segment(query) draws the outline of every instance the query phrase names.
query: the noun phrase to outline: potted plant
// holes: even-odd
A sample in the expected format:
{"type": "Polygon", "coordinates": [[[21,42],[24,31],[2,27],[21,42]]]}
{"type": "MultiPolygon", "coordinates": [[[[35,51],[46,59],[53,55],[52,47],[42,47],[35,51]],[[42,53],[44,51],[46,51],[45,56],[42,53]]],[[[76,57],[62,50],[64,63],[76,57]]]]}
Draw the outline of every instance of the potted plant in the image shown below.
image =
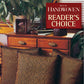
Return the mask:
{"type": "Polygon", "coordinates": [[[9,18],[10,22],[13,21],[13,17],[14,15],[17,16],[21,15],[25,16],[29,21],[30,17],[32,20],[33,21],[36,16],[40,17],[41,18],[45,15],[46,5],[47,2],[51,2],[53,0],[1,0],[0,3],[0,19],[4,21],[5,22],[6,22],[6,18],[8,15],[9,13],[10,17],[9,18]]]}

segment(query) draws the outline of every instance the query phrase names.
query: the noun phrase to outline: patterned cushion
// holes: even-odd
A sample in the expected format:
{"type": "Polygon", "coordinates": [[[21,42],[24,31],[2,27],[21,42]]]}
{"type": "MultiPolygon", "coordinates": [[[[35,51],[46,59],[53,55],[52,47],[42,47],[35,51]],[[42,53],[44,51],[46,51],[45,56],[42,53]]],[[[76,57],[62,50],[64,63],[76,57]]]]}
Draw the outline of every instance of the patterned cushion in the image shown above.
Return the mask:
{"type": "Polygon", "coordinates": [[[2,82],[1,80],[2,83],[0,84],[15,84],[16,75],[17,65],[17,49],[10,48],[4,47],[2,47],[2,82]]]}
{"type": "Polygon", "coordinates": [[[61,57],[60,62],[61,60],[60,66],[59,64],[59,69],[58,74],[60,74],[58,77],[59,83],[57,84],[83,84],[82,81],[83,83],[82,79],[83,80],[82,76],[83,78],[82,73],[83,75],[83,70],[82,67],[83,69],[83,65],[82,61],[75,58],[72,58],[66,55],[60,51],[56,49],[53,51],[53,56],[57,55],[61,57]]]}
{"type": "Polygon", "coordinates": [[[16,79],[16,83],[14,84],[56,84],[56,79],[57,75],[56,74],[58,63],[58,57],[56,56],[40,55],[38,53],[36,54],[30,53],[32,54],[19,52],[18,57],[18,67],[16,79]]]}
{"type": "Polygon", "coordinates": [[[60,71],[61,69],[60,73],[61,71],[60,76],[60,83],[58,84],[83,84],[83,80],[82,82],[83,77],[82,79],[83,75],[82,77],[83,71],[83,64],[81,60],[76,59],[69,57],[65,57],[67,56],[63,57],[62,58],[61,68],[60,71]]]}
{"type": "Polygon", "coordinates": [[[2,48],[2,84],[15,84],[16,74],[17,68],[17,64],[18,60],[17,57],[18,59],[17,54],[19,51],[25,52],[29,53],[27,52],[31,53],[35,53],[39,51],[38,50],[37,48],[33,49],[19,49],[19,50],[15,48],[12,48],[4,46],[2,48]]]}

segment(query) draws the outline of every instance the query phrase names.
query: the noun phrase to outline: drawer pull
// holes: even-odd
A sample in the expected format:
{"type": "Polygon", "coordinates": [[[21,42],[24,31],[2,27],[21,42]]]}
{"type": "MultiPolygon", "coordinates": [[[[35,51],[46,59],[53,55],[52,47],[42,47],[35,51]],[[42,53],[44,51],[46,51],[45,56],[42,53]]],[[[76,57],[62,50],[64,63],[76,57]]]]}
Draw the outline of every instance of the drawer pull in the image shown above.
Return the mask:
{"type": "Polygon", "coordinates": [[[27,44],[23,41],[19,41],[17,42],[21,45],[25,45],[27,44]]]}
{"type": "Polygon", "coordinates": [[[52,42],[48,43],[48,45],[52,47],[57,47],[57,44],[52,42]]]}

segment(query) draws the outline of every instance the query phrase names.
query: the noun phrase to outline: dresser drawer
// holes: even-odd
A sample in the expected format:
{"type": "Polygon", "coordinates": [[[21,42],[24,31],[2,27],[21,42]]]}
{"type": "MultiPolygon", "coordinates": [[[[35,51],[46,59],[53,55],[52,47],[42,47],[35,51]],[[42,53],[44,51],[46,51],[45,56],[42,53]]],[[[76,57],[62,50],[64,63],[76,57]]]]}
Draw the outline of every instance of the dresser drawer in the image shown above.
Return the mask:
{"type": "Polygon", "coordinates": [[[8,45],[11,46],[26,47],[36,47],[36,38],[32,38],[22,37],[8,37],[8,45]]]}
{"type": "Polygon", "coordinates": [[[69,45],[67,38],[66,40],[64,39],[38,39],[38,47],[44,48],[48,48],[57,49],[55,48],[60,49],[64,49],[62,50],[68,49],[68,43],[69,45]]]}

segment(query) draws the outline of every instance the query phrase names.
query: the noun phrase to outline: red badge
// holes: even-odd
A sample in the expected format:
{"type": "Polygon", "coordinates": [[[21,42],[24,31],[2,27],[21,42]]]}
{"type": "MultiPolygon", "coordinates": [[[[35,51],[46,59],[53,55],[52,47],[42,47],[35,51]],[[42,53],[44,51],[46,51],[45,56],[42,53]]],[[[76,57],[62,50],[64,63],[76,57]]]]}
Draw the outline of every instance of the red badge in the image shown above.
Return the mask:
{"type": "Polygon", "coordinates": [[[59,29],[57,28],[62,29],[81,29],[81,3],[47,3],[46,6],[46,28],[49,29],[57,29],[55,28],[59,29]]]}

